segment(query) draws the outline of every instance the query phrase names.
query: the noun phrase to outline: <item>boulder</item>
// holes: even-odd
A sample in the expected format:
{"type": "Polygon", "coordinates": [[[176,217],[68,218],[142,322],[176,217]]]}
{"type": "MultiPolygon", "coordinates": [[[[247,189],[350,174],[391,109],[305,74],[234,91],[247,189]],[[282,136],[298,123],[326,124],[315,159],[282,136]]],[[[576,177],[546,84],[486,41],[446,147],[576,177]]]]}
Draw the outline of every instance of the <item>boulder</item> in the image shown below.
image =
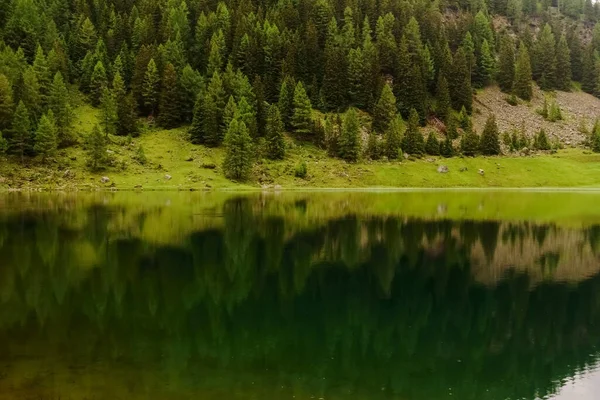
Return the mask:
{"type": "Polygon", "coordinates": [[[104,176],[100,179],[101,183],[106,183],[110,182],[110,179],[108,177],[104,176]]]}
{"type": "Polygon", "coordinates": [[[445,165],[440,165],[439,167],[438,165],[437,172],[440,173],[447,173],[449,172],[449,168],[445,165]]]}
{"type": "Polygon", "coordinates": [[[167,181],[172,179],[172,176],[168,174],[166,174],[164,178],[166,181],[167,179],[167,181]]]}
{"type": "Polygon", "coordinates": [[[485,172],[484,171],[483,169],[479,169],[478,172],[479,174],[483,176],[485,172]]]}
{"type": "Polygon", "coordinates": [[[459,171],[461,172],[465,172],[469,170],[468,169],[465,165],[465,167],[461,167],[459,171]]]}

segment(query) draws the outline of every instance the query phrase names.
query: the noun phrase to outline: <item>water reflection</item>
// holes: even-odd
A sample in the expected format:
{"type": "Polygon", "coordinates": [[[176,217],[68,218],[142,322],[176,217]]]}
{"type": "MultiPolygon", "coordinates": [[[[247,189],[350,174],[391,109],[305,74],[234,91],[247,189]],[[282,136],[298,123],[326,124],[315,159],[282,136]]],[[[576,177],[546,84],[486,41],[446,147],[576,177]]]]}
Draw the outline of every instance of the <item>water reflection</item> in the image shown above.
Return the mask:
{"type": "Polygon", "coordinates": [[[233,197],[203,204],[201,210],[162,205],[60,198],[5,199],[0,226],[0,399],[27,398],[178,398],[237,399],[265,398],[390,399],[504,399],[569,398],[569,390],[592,390],[597,384],[595,369],[600,338],[600,225],[576,225],[497,219],[426,218],[399,213],[346,211],[315,212],[319,205],[305,198],[233,197]]]}

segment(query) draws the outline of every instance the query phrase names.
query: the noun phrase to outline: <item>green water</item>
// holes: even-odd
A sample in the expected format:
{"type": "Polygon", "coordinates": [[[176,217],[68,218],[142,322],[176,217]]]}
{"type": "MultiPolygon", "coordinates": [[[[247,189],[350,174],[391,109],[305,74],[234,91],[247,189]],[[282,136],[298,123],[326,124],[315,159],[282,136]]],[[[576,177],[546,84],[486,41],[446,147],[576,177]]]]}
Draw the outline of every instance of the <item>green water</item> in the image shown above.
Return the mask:
{"type": "Polygon", "coordinates": [[[212,194],[188,193],[9,194],[0,195],[0,399],[393,399],[414,400],[465,399],[594,399],[600,391],[600,373],[597,369],[600,339],[600,209],[600,193],[412,192],[403,193],[212,194]]]}

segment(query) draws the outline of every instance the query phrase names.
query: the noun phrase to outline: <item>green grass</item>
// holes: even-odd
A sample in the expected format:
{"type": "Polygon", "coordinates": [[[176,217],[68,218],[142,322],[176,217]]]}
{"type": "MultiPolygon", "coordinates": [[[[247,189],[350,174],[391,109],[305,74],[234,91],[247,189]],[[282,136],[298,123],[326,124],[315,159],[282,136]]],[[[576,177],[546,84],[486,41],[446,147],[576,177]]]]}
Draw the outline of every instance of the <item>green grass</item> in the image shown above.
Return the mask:
{"type": "MultiPolygon", "coordinates": [[[[52,164],[44,165],[35,158],[22,167],[17,158],[9,157],[0,163],[0,188],[90,189],[101,188],[133,189],[137,187],[156,190],[191,189],[251,189],[280,186],[285,189],[334,188],[537,188],[567,187],[600,188],[600,155],[579,149],[561,150],[557,153],[522,157],[498,157],[454,158],[426,157],[412,161],[375,162],[365,161],[353,164],[327,157],[325,151],[312,145],[297,143],[288,138],[288,153],[285,160],[275,162],[264,159],[258,153],[253,175],[248,182],[238,183],[227,180],[223,175],[221,166],[225,151],[190,144],[187,139],[186,129],[162,130],[145,128],[141,136],[130,141],[121,137],[111,137],[109,147],[113,161],[112,166],[102,171],[92,172],[86,167],[86,154],[81,146],[61,150],[52,164]],[[305,160],[309,171],[305,179],[294,177],[295,167],[305,160]],[[144,150],[148,162],[143,166],[133,158],[140,144],[144,150]],[[449,166],[449,172],[445,174],[436,172],[439,165],[449,166]],[[102,184],[99,179],[104,176],[110,177],[110,183],[102,184]],[[478,173],[479,169],[485,170],[483,176],[478,173]]],[[[98,110],[85,105],[78,108],[75,128],[82,141],[97,121],[98,110]]]]}

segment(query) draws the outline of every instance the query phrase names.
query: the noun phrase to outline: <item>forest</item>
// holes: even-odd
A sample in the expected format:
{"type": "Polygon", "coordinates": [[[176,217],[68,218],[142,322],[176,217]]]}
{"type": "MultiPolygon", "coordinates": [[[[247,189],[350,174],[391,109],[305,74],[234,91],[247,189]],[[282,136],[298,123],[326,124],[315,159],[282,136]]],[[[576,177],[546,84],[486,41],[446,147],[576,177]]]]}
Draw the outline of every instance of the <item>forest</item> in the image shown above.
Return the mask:
{"type": "MultiPolygon", "coordinates": [[[[235,0],[218,2],[209,0],[0,0],[0,152],[17,163],[51,163],[61,149],[77,146],[85,147],[88,167],[96,172],[111,165],[107,144],[119,136],[134,138],[155,127],[186,130],[190,144],[224,149],[222,170],[227,178],[241,182],[249,177],[256,159],[284,160],[291,140],[324,148],[328,155],[351,162],[428,155],[450,157],[455,156],[496,155],[528,148],[544,151],[557,147],[541,129],[533,138],[518,132],[500,132],[492,114],[481,132],[476,132],[471,121],[474,91],[497,84],[511,103],[530,101],[535,84],[545,91],[581,90],[600,97],[600,5],[589,0],[566,0],[558,3],[530,0],[413,1],[369,0],[235,0]],[[74,123],[79,97],[99,110],[98,122],[89,133],[78,130],[74,123]],[[437,127],[424,136],[422,126],[437,127]]],[[[548,120],[561,119],[561,108],[549,101],[540,112],[548,120]]],[[[590,133],[589,147],[600,152],[600,124],[596,123],[590,133]]],[[[139,145],[135,160],[145,162],[144,149],[139,145]]],[[[294,171],[300,177],[307,172],[305,164],[294,171]]]]}

